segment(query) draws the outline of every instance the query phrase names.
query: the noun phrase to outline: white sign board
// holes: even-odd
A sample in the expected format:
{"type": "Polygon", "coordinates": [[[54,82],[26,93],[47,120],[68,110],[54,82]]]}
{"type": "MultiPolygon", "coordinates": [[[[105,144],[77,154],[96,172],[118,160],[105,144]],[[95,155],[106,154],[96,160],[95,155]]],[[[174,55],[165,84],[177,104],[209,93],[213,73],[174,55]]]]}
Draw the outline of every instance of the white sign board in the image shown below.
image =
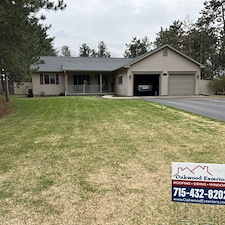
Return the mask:
{"type": "Polygon", "coordinates": [[[208,204],[225,205],[225,165],[221,164],[216,164],[194,163],[184,163],[172,162],[172,201],[178,202],[193,203],[208,204]]]}

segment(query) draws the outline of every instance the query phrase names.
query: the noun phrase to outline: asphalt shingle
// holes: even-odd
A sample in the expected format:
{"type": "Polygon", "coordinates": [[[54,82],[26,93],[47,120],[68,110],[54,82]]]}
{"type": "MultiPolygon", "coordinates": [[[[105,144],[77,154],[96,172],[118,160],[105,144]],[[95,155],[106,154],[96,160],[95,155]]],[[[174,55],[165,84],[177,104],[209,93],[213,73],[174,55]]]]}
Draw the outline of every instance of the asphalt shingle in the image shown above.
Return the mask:
{"type": "Polygon", "coordinates": [[[37,71],[42,72],[50,72],[71,71],[94,71],[111,72],[116,70],[122,67],[126,64],[130,62],[132,59],[124,58],[106,58],[84,57],[61,57],[47,56],[43,56],[42,55],[41,60],[45,62],[44,64],[39,64],[39,67],[37,71]]]}

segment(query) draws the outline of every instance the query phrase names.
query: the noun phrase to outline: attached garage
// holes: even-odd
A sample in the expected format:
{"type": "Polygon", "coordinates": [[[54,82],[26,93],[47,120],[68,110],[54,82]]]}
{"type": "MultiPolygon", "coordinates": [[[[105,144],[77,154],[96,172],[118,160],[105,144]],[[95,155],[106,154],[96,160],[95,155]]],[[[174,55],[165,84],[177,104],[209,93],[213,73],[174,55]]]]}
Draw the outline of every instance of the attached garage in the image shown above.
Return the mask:
{"type": "Polygon", "coordinates": [[[201,75],[201,70],[205,68],[202,64],[194,60],[188,56],[175,49],[168,45],[149,52],[133,60],[125,65],[122,69],[127,69],[127,81],[126,85],[127,89],[127,96],[153,95],[166,96],[178,96],[199,95],[199,83],[201,75]],[[150,84],[152,87],[152,91],[147,91],[150,84]]]}
{"type": "Polygon", "coordinates": [[[194,74],[170,74],[169,77],[169,84],[168,91],[169,95],[173,96],[184,95],[195,95],[195,79],[196,79],[194,74]]]}

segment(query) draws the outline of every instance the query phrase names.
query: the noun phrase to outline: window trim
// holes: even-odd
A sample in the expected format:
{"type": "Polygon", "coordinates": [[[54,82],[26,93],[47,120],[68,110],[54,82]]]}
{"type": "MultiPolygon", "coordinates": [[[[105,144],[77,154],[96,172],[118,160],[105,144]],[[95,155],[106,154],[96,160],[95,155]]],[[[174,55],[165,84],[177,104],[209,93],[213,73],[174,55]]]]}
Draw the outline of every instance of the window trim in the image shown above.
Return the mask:
{"type": "Polygon", "coordinates": [[[59,75],[57,74],[40,74],[40,84],[43,85],[58,85],[59,83],[59,75]],[[48,82],[45,81],[49,80],[48,81],[48,82]],[[54,84],[53,82],[54,80],[54,84]]]}

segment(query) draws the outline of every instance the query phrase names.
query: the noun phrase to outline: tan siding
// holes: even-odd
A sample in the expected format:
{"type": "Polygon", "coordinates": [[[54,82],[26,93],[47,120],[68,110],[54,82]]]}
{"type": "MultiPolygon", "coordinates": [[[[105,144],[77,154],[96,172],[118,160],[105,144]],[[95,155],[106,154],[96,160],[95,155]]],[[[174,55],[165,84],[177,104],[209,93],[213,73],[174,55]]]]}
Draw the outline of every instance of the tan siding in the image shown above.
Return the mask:
{"type": "Polygon", "coordinates": [[[116,75],[115,84],[115,93],[118,95],[123,96],[127,96],[127,74],[126,70],[125,70],[121,72],[116,75]],[[121,75],[122,77],[122,84],[118,84],[118,80],[121,75]]]}
{"type": "MultiPolygon", "coordinates": [[[[128,70],[128,74],[135,74],[137,70],[139,73],[142,72],[147,74],[152,73],[159,71],[161,71],[160,80],[159,79],[160,85],[160,90],[159,94],[162,95],[168,95],[168,85],[169,75],[165,76],[162,75],[165,74],[169,74],[170,71],[174,71],[181,74],[187,72],[191,72],[196,75],[195,76],[196,81],[195,82],[195,94],[199,94],[198,86],[200,71],[200,66],[191,61],[174,51],[168,48],[168,56],[163,56],[163,50],[157,52],[151,55],[132,65],[131,66],[128,70]]],[[[128,82],[128,95],[131,96],[133,95],[133,79],[129,79],[128,82]]]]}
{"type": "Polygon", "coordinates": [[[58,85],[54,84],[40,84],[40,73],[37,73],[32,75],[33,90],[33,94],[36,95],[41,95],[41,93],[44,93],[46,95],[58,95],[65,92],[65,78],[63,73],[41,73],[44,74],[58,74],[59,76],[59,83],[58,85]]]}

